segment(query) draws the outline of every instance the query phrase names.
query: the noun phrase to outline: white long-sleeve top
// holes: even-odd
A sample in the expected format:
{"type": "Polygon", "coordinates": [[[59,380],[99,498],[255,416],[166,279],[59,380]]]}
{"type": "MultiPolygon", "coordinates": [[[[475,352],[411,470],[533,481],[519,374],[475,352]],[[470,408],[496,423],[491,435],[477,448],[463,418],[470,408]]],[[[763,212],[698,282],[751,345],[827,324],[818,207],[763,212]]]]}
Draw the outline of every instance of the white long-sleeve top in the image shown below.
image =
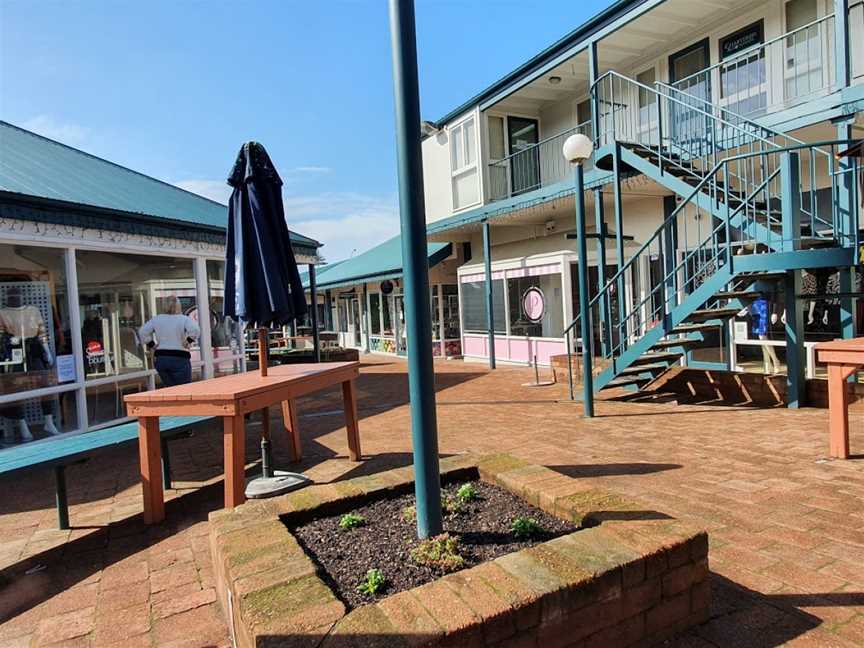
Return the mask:
{"type": "Polygon", "coordinates": [[[156,343],[156,349],[160,351],[187,351],[187,338],[197,339],[201,333],[197,324],[188,316],[181,314],[159,314],[149,320],[140,328],[141,342],[145,345],[154,339],[156,343]]]}

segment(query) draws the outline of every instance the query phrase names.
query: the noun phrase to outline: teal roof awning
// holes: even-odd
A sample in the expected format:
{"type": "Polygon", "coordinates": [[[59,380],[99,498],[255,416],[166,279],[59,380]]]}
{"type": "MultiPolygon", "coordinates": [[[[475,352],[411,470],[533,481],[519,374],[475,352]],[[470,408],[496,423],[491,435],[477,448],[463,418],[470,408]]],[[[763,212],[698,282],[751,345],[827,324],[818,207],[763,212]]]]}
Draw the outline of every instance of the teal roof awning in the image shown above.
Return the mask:
{"type": "MultiPolygon", "coordinates": [[[[10,124],[0,120],[0,192],[24,197],[101,209],[154,222],[163,221],[195,226],[200,229],[223,230],[227,227],[227,206],[167,183],[10,124]]],[[[291,242],[307,248],[319,248],[321,243],[291,231],[291,242]]]]}
{"type": "MultiPolygon", "coordinates": [[[[402,273],[402,260],[401,237],[397,236],[356,256],[317,268],[316,273],[316,283],[319,288],[331,288],[376,280],[399,277],[402,273]]],[[[451,254],[452,247],[450,243],[430,242],[426,245],[430,268],[441,262],[451,254]]],[[[304,286],[308,288],[308,274],[303,274],[302,278],[304,286]]]]}

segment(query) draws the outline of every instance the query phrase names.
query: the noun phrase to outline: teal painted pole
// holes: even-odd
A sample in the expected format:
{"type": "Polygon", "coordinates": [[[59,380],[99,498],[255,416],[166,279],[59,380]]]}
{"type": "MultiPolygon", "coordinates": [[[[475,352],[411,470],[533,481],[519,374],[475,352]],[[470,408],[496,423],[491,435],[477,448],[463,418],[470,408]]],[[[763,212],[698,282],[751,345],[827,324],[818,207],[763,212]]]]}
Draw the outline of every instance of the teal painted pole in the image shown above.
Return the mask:
{"type": "Polygon", "coordinates": [[[440,497],[440,481],[434,383],[427,248],[421,150],[420,115],[414,6],[413,0],[390,0],[389,5],[394,83],[403,274],[409,377],[409,396],[415,480],[417,532],[420,539],[438,535],[443,530],[440,497]]]}
{"type": "Polygon", "coordinates": [[[371,319],[368,294],[368,286],[364,281],[363,288],[363,309],[366,333],[364,348],[366,353],[370,353],[371,349],[370,345],[371,329],[371,319]]]}
{"type": "MultiPolygon", "coordinates": [[[[621,145],[616,141],[614,146],[613,163],[613,188],[614,210],[616,233],[617,272],[621,272],[624,265],[623,214],[623,207],[621,187],[621,145]]],[[[618,277],[616,290],[618,303],[619,355],[628,345],[628,328],[626,318],[627,308],[624,275],[618,277]]],[[[612,344],[616,343],[612,338],[612,344]]]]}
{"type": "Polygon", "coordinates": [[[804,316],[803,309],[799,308],[799,302],[795,297],[801,293],[802,287],[801,270],[787,270],[785,274],[786,318],[785,330],[786,338],[787,390],[787,407],[796,409],[805,405],[805,361],[804,338],[804,316]]]}
{"type": "Polygon", "coordinates": [[[320,336],[317,305],[317,292],[316,269],[314,264],[309,264],[308,267],[311,298],[312,305],[310,315],[313,340],[313,354],[315,363],[320,363],[321,359],[320,348],[320,336]]]}
{"type": "Polygon", "coordinates": [[[484,261],[485,283],[485,299],[488,333],[489,365],[490,369],[496,369],[495,337],[494,318],[493,286],[491,272],[491,237],[490,226],[488,222],[483,221],[483,239],[484,261]]]}
{"type": "Polygon", "coordinates": [[[584,172],[582,164],[576,164],[574,181],[575,186],[576,229],[577,239],[579,300],[580,322],[580,332],[582,340],[583,370],[583,397],[584,417],[594,417],[592,351],[592,343],[590,329],[590,324],[586,228],[585,221],[586,217],[584,195],[584,172]]]}
{"type": "MultiPolygon", "coordinates": [[[[598,282],[599,290],[603,288],[607,283],[606,268],[606,241],[607,229],[605,220],[602,189],[596,189],[594,193],[595,207],[595,225],[598,236],[597,245],[598,265],[598,282]]],[[[608,301],[601,300],[599,311],[601,331],[600,343],[603,356],[605,357],[609,351],[611,344],[607,337],[611,332],[609,325],[610,317],[608,301]]]]}
{"type": "Polygon", "coordinates": [[[851,82],[851,68],[849,16],[849,0],[834,0],[834,24],[835,28],[834,41],[835,55],[834,59],[836,90],[841,90],[849,86],[851,82]]]}

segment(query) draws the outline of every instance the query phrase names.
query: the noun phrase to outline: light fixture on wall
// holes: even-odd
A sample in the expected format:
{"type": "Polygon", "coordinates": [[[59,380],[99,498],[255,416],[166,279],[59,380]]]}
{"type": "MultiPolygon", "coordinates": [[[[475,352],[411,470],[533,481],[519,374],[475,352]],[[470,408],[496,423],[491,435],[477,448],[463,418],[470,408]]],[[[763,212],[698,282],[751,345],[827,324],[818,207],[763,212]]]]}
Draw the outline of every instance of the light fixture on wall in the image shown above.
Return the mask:
{"type": "Polygon", "coordinates": [[[562,79],[561,77],[557,75],[553,75],[548,78],[549,83],[552,85],[557,85],[561,83],[562,79]]]}

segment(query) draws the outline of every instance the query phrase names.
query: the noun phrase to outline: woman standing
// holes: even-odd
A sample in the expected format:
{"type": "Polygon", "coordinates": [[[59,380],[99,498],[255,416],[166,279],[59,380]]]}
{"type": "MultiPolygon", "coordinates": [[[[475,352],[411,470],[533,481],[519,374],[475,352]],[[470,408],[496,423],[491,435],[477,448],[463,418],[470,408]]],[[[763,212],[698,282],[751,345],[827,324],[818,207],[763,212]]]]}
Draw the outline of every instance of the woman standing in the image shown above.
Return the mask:
{"type": "Polygon", "coordinates": [[[154,349],[154,365],[164,387],[168,387],[191,382],[191,355],[188,348],[200,335],[200,328],[191,318],[183,314],[180,302],[175,299],[169,305],[167,313],[157,315],[144,324],[140,331],[141,341],[150,349],[154,349]]]}

